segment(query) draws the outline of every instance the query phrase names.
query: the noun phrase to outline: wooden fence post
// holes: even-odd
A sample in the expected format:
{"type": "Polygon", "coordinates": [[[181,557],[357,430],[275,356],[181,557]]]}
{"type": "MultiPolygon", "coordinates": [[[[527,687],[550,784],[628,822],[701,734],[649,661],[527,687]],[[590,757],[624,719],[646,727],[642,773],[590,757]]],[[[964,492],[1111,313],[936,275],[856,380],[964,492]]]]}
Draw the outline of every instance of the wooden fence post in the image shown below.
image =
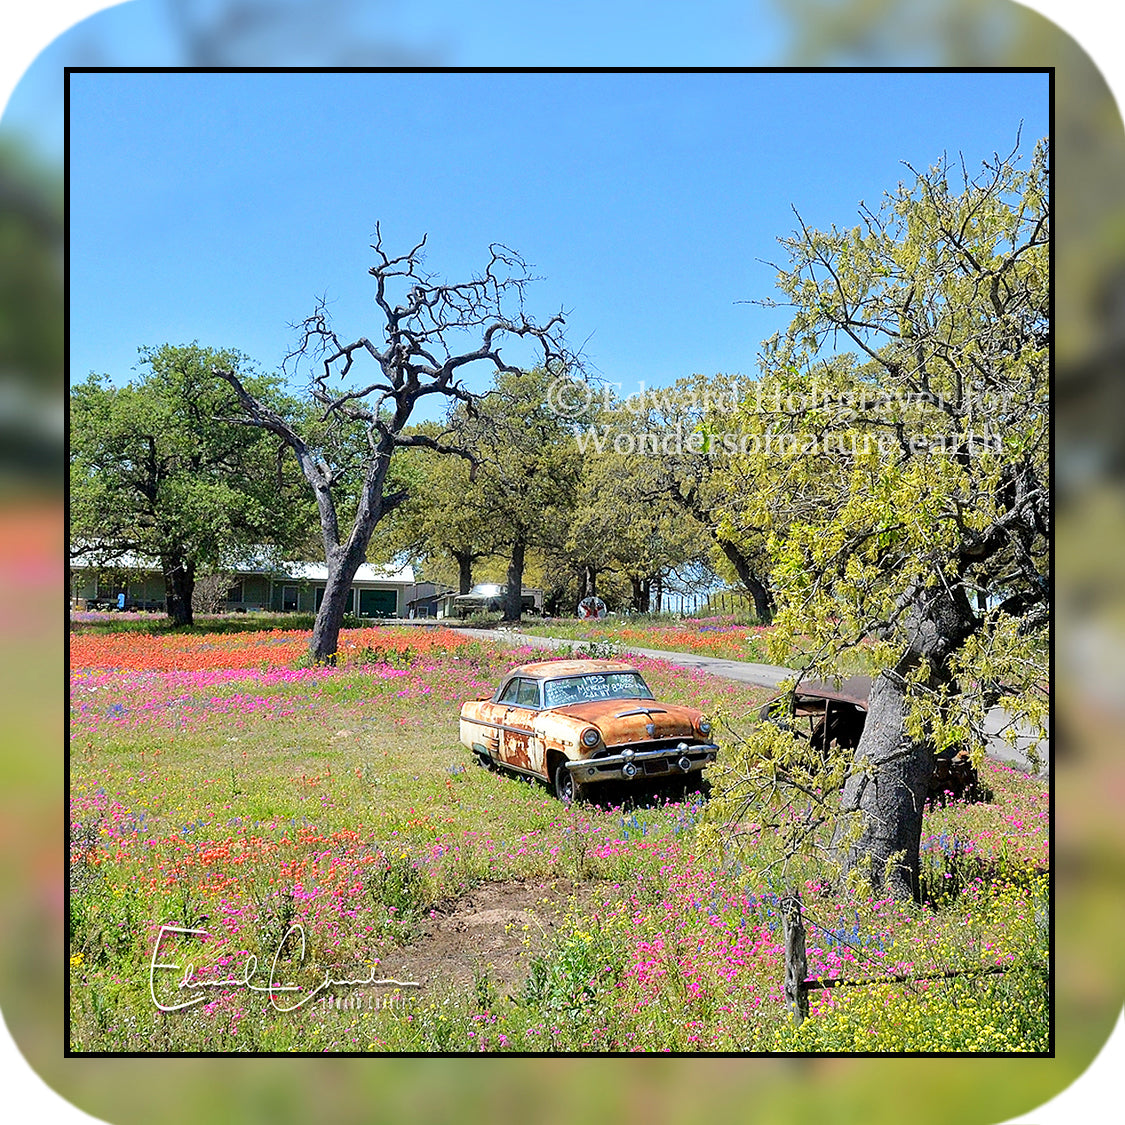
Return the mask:
{"type": "Polygon", "coordinates": [[[799,889],[788,890],[781,901],[781,911],[785,952],[785,973],[784,990],[786,1005],[792,1013],[798,1027],[808,1015],[808,991],[805,983],[807,976],[807,964],[805,930],[802,914],[802,907],[799,889]]]}

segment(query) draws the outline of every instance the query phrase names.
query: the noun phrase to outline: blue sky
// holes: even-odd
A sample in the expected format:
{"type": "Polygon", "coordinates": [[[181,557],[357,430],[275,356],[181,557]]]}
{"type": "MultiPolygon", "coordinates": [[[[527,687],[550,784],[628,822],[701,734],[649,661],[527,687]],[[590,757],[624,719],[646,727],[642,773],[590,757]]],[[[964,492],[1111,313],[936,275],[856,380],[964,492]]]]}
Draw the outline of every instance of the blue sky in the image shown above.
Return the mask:
{"type": "Polygon", "coordinates": [[[504,242],[521,252],[543,279],[529,290],[529,310],[543,318],[565,307],[571,346],[583,343],[594,372],[628,392],[699,372],[753,372],[759,343],[785,323],[785,314],[740,302],[773,296],[777,239],[793,230],[795,206],[810,225],[853,225],[859,199],[871,204],[915,167],[961,152],[970,168],[1012,145],[1022,121],[1025,152],[1048,128],[1047,77],[1039,74],[246,74],[74,74],[71,89],[71,379],[96,371],[129,379],[139,346],[186,342],[241,349],[266,370],[275,370],[293,343],[292,325],[326,295],[340,334],[352,338],[379,330],[372,313],[369,245],[378,219],[388,248],[403,251],[427,233],[429,270],[452,281],[484,266],[489,242],[504,242]]]}

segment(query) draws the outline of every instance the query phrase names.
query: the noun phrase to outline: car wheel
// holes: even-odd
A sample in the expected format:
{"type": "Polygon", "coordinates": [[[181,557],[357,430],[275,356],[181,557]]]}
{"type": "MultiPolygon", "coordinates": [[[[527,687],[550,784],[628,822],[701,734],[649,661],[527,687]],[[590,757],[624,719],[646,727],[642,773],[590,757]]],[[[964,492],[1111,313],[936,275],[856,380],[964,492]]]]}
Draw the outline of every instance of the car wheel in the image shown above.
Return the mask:
{"type": "Polygon", "coordinates": [[[565,804],[569,804],[582,800],[584,793],[584,788],[567,767],[565,761],[559,763],[554,774],[554,783],[555,793],[558,799],[565,804]]]}

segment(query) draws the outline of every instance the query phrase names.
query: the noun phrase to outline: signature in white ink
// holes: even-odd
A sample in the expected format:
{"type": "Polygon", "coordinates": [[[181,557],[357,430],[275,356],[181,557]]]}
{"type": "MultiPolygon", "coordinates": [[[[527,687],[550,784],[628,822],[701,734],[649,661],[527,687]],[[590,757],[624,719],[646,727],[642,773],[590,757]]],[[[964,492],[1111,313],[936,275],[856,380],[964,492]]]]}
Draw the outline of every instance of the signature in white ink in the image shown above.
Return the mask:
{"type": "Polygon", "coordinates": [[[295,1003],[283,1005],[279,1002],[280,994],[303,991],[301,985],[277,982],[277,964],[291,938],[300,939],[298,965],[303,964],[306,954],[306,938],[303,925],[299,922],[290,925],[273,955],[268,978],[263,984],[254,980],[258,974],[259,960],[254,954],[248,954],[240,976],[214,980],[197,978],[195,964],[185,965],[161,960],[161,945],[169,935],[211,937],[210,933],[202,930],[168,925],[161,925],[150,963],[150,994],[154,1004],[161,1011],[170,1012],[189,1008],[206,1000],[208,993],[203,990],[241,988],[266,994],[272,1007],[281,1012],[296,1010],[327,989],[337,987],[392,986],[402,988],[421,988],[420,982],[375,977],[374,966],[368,976],[359,978],[336,978],[326,972],[319,984],[295,1003]],[[156,976],[158,971],[179,972],[183,971],[175,987],[180,992],[198,989],[198,994],[176,1004],[165,1004],[157,997],[156,976]]]}

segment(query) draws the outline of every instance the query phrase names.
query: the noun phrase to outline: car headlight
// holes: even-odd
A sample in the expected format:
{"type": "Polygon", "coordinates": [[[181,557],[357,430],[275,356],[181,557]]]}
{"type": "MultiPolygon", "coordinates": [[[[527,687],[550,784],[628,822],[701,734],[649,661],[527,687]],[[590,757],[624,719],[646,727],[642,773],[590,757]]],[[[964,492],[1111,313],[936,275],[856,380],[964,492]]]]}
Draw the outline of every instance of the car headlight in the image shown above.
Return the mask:
{"type": "Polygon", "coordinates": [[[581,739],[584,745],[591,748],[597,745],[600,740],[600,734],[597,729],[592,727],[586,729],[582,734],[581,739]]]}
{"type": "Polygon", "coordinates": [[[702,718],[698,724],[698,729],[701,734],[706,735],[710,733],[712,728],[710,722],[702,718]]]}

